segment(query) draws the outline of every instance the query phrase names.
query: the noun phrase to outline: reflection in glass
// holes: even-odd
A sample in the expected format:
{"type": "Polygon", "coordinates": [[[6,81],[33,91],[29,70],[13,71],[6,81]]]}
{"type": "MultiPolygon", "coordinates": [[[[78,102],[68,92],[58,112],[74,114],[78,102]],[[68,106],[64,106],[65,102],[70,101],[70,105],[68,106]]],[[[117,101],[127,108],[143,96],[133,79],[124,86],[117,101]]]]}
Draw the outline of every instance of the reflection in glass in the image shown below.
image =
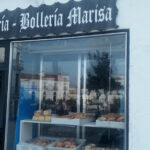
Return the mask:
{"type": "Polygon", "coordinates": [[[89,53],[89,59],[90,65],[88,69],[87,76],[87,87],[89,95],[88,96],[88,100],[89,108],[87,105],[87,110],[89,110],[91,105],[96,105],[98,110],[100,109],[104,113],[119,113],[120,105],[120,101],[118,93],[119,89],[120,91],[121,86],[120,82],[117,81],[115,77],[112,76],[111,59],[109,55],[109,53],[105,52],[106,53],[101,53],[98,51],[94,52],[96,53],[89,53]],[[111,98],[111,94],[115,94],[114,98],[111,98]]]}
{"type": "MultiPolygon", "coordinates": [[[[125,92],[125,34],[120,34],[118,35],[96,36],[90,37],[67,39],[57,40],[48,40],[28,42],[13,43],[13,60],[10,102],[9,127],[8,136],[8,143],[7,150],[16,150],[16,146],[19,142],[20,126],[20,121],[26,119],[32,119],[35,111],[40,110],[51,110],[53,115],[61,116],[70,114],[71,113],[90,113],[94,114],[94,121],[99,120],[107,121],[124,122],[125,92]],[[12,133],[10,137],[10,132],[12,133]]],[[[125,134],[124,129],[102,127],[104,128],[92,126],[84,128],[84,127],[57,125],[41,125],[34,128],[34,137],[39,135],[44,136],[61,137],[65,136],[70,138],[75,137],[82,138],[83,136],[86,140],[86,145],[92,143],[99,147],[124,149],[124,144],[125,134]]]]}
{"type": "Polygon", "coordinates": [[[4,47],[0,47],[0,63],[4,63],[5,59],[5,48],[4,47]]]}

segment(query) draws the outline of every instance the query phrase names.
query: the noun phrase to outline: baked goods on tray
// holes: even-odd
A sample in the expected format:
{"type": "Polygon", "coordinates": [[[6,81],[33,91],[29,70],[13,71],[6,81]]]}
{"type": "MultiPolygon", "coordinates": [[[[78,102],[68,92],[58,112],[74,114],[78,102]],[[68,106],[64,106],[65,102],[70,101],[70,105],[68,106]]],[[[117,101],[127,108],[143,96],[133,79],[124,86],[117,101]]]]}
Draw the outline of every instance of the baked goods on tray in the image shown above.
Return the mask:
{"type": "Polygon", "coordinates": [[[45,138],[46,139],[35,139],[27,143],[31,144],[45,147],[46,146],[49,144],[53,143],[51,142],[56,142],[54,140],[50,140],[45,138]]]}
{"type": "Polygon", "coordinates": [[[70,138],[67,138],[65,139],[60,140],[54,144],[53,143],[53,147],[66,148],[72,148],[72,149],[78,146],[79,144],[79,142],[78,144],[74,138],[68,139],[70,138]]]}
{"type": "Polygon", "coordinates": [[[47,116],[51,115],[51,110],[44,110],[43,113],[43,115],[47,116]]]}
{"type": "Polygon", "coordinates": [[[95,144],[90,144],[86,145],[84,150],[120,150],[117,148],[104,148],[96,147],[95,144]]]}
{"type": "Polygon", "coordinates": [[[122,114],[108,113],[110,114],[103,115],[96,120],[105,121],[111,121],[124,122],[124,116],[122,114]]]}
{"type": "Polygon", "coordinates": [[[62,118],[75,119],[83,119],[93,117],[93,114],[77,113],[70,113],[69,115],[59,116],[54,116],[58,118],[62,118]]]}
{"type": "Polygon", "coordinates": [[[45,121],[51,121],[51,110],[43,110],[45,111],[41,110],[36,111],[34,113],[34,117],[33,115],[32,120],[45,121]]]}
{"type": "Polygon", "coordinates": [[[42,110],[38,110],[34,112],[34,116],[39,117],[42,113],[43,115],[43,111],[42,110]]]}

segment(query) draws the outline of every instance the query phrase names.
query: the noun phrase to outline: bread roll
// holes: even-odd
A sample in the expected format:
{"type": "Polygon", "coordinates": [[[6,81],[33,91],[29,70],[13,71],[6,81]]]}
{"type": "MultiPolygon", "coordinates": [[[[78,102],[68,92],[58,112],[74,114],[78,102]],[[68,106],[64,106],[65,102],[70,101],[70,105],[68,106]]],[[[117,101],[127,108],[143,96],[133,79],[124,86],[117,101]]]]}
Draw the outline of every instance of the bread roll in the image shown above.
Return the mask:
{"type": "Polygon", "coordinates": [[[64,147],[64,146],[63,142],[57,142],[57,147],[64,147]]]}
{"type": "Polygon", "coordinates": [[[124,122],[124,116],[122,116],[120,117],[115,121],[121,122],[124,122]]]}
{"type": "Polygon", "coordinates": [[[40,117],[38,116],[42,115],[43,111],[41,110],[36,111],[34,112],[34,116],[40,117]]]}
{"type": "Polygon", "coordinates": [[[38,120],[38,117],[37,116],[33,116],[32,120],[38,120]]]}
{"type": "Polygon", "coordinates": [[[45,110],[44,112],[43,110],[43,115],[47,116],[45,115],[51,115],[51,110],[45,110]]]}
{"type": "Polygon", "coordinates": [[[86,145],[85,150],[92,150],[91,146],[87,146],[86,145]]]}
{"type": "Polygon", "coordinates": [[[44,121],[45,119],[43,115],[40,115],[38,118],[39,121],[44,121]]]}
{"type": "Polygon", "coordinates": [[[98,118],[98,120],[105,121],[108,119],[106,118],[102,116],[103,117],[98,118]]]}
{"type": "Polygon", "coordinates": [[[51,121],[51,116],[45,116],[45,121],[51,121]]]}
{"type": "Polygon", "coordinates": [[[114,117],[110,117],[106,120],[109,121],[115,121],[116,118],[114,117]]]}

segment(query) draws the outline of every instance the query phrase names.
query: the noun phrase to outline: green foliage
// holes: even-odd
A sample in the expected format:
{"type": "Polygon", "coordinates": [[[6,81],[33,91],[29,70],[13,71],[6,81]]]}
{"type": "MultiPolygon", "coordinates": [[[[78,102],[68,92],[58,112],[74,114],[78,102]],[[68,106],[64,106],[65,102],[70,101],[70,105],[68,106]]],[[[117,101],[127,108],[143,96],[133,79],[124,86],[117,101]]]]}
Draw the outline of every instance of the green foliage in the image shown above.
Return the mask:
{"type": "Polygon", "coordinates": [[[109,86],[110,86],[110,90],[117,89],[120,85],[110,76],[112,73],[112,71],[110,67],[110,62],[109,53],[101,53],[98,51],[97,51],[93,54],[89,54],[89,58],[91,61],[91,66],[92,66],[90,70],[88,70],[88,73],[87,86],[90,91],[93,90],[99,91],[97,90],[102,89],[104,89],[104,91],[108,91],[109,90],[109,86]],[[110,84],[109,82],[110,79],[110,84]]]}

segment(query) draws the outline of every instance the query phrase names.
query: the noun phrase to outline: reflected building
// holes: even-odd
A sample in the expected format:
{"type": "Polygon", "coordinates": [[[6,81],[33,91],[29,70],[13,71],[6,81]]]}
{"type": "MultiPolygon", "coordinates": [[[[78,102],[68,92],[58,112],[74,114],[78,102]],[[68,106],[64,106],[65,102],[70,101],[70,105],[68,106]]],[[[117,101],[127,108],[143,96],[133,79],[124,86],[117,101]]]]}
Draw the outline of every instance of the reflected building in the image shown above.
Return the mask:
{"type": "Polygon", "coordinates": [[[69,76],[61,75],[47,75],[49,74],[42,75],[42,79],[40,83],[40,75],[38,74],[27,74],[21,73],[23,74],[20,74],[21,83],[21,87],[22,87],[30,93],[33,89],[35,91],[35,95],[39,100],[39,96],[40,92],[42,93],[42,97],[43,97],[47,100],[56,100],[65,99],[65,100],[69,99],[69,86],[70,82],[69,80],[69,76]]]}

